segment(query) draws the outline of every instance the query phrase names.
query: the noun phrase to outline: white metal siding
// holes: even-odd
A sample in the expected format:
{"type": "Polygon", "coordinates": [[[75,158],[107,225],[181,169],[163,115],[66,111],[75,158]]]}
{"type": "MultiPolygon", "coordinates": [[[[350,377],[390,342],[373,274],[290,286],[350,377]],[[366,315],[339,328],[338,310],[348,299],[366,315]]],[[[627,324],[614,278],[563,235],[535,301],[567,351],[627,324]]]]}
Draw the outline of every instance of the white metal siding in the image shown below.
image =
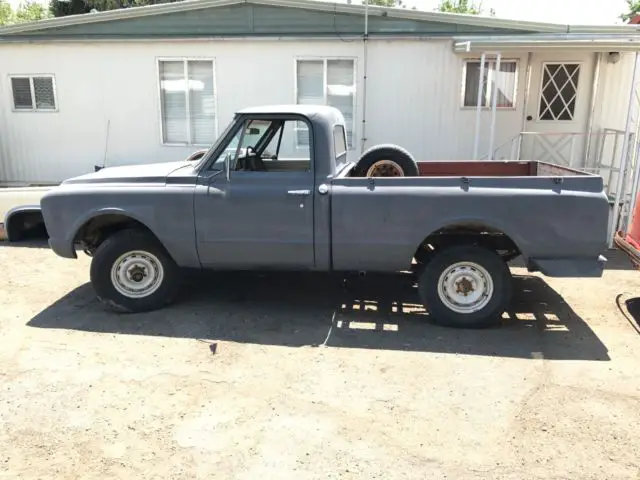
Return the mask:
{"type": "MultiPolygon", "coordinates": [[[[187,156],[196,147],[166,146],[161,143],[158,83],[156,62],[158,57],[215,58],[218,134],[238,109],[254,105],[294,103],[294,61],[297,56],[338,56],[356,57],[359,65],[362,51],[362,42],[213,41],[209,42],[66,44],[3,45],[0,49],[0,62],[2,66],[0,124],[1,182],[53,182],[90,171],[103,160],[106,141],[107,122],[110,122],[107,165],[118,165],[178,160],[187,156]],[[55,74],[59,109],[56,113],[12,112],[9,74],[48,73],[55,74]]],[[[358,106],[361,102],[361,87],[358,79],[358,106]]],[[[358,123],[356,137],[360,139],[358,123]]]]}
{"type": "MultiPolygon", "coordinates": [[[[218,135],[238,109],[254,105],[293,103],[295,99],[295,59],[299,57],[338,57],[355,58],[357,83],[355,149],[348,154],[354,159],[360,152],[362,135],[364,50],[362,41],[327,40],[323,41],[218,40],[210,41],[7,44],[0,46],[0,161],[0,182],[55,182],[90,171],[103,162],[108,121],[110,126],[107,150],[107,165],[180,160],[196,148],[161,144],[157,59],[170,57],[211,58],[215,60],[215,74],[218,135]],[[58,112],[13,112],[9,74],[54,74],[56,83],[58,112]]],[[[369,40],[366,138],[365,148],[380,143],[396,143],[405,147],[418,159],[471,159],[475,128],[475,109],[461,109],[462,68],[465,56],[454,54],[450,40],[377,40],[369,40]]],[[[520,132],[522,123],[525,81],[526,53],[505,55],[505,59],[519,59],[518,89],[515,109],[497,111],[495,147],[506,144],[520,132]]],[[[487,155],[491,112],[483,111],[480,154],[487,155]]],[[[503,148],[497,158],[509,158],[510,148],[503,148]]]]}
{"type": "MultiPolygon", "coordinates": [[[[369,51],[367,123],[367,145],[391,142],[404,146],[418,159],[426,160],[447,159],[472,159],[475,132],[476,108],[462,108],[462,73],[465,58],[479,58],[452,54],[452,45],[450,41],[419,41],[378,41],[370,43],[369,51]]],[[[510,54],[503,59],[518,59],[518,88],[515,109],[498,109],[496,117],[496,148],[519,134],[522,121],[522,112],[526,56],[510,54]]],[[[480,156],[488,155],[491,112],[483,109],[481,123],[480,156]]]]}
{"type": "Polygon", "coordinates": [[[599,87],[594,120],[594,131],[605,128],[624,130],[629,102],[633,68],[635,53],[620,53],[620,61],[614,64],[608,61],[609,55],[603,52],[601,63],[600,83],[599,87]]]}

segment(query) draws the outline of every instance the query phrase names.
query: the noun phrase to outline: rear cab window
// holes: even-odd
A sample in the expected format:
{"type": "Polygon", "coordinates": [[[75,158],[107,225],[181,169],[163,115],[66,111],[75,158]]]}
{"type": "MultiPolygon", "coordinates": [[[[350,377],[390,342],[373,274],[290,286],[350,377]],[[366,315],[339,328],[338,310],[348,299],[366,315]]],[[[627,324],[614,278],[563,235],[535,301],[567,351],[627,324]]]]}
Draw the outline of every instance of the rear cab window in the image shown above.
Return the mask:
{"type": "Polygon", "coordinates": [[[336,166],[340,166],[347,162],[347,148],[346,133],[343,125],[335,125],[333,131],[336,166]]]}

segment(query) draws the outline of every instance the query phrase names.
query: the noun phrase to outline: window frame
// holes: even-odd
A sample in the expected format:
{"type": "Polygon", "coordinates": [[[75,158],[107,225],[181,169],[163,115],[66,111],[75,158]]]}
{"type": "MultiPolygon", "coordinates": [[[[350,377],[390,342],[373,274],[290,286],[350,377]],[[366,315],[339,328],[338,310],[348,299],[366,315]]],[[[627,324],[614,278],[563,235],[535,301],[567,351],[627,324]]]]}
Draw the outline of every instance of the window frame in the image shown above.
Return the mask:
{"type": "MultiPolygon", "coordinates": [[[[513,111],[517,110],[520,70],[520,58],[501,58],[501,65],[507,63],[515,63],[515,73],[513,94],[512,107],[496,106],[496,110],[503,111],[513,111]]],[[[477,105],[469,106],[465,106],[465,98],[468,63],[481,63],[481,58],[465,58],[463,61],[460,103],[462,110],[477,110],[477,105]]],[[[494,68],[488,69],[487,80],[487,85],[490,85],[492,77],[495,73],[495,67],[497,59],[490,58],[485,60],[485,69],[487,64],[493,64],[494,68]]],[[[485,102],[486,106],[481,106],[481,110],[491,110],[492,106],[491,99],[492,89],[488,88],[485,95],[485,102]]],[[[474,96],[477,100],[477,88],[474,96]]]]}
{"type": "Polygon", "coordinates": [[[188,61],[208,61],[212,63],[213,84],[214,106],[214,145],[218,135],[218,94],[216,72],[216,61],[215,57],[197,57],[188,56],[162,57],[156,57],[156,76],[157,96],[159,119],[160,145],[170,147],[211,147],[212,145],[207,144],[191,143],[191,120],[188,90],[185,93],[186,100],[187,130],[188,141],[179,143],[165,141],[164,135],[163,120],[162,92],[160,74],[160,66],[161,62],[176,62],[181,61],[183,65],[184,78],[188,80],[188,61]]]}
{"type": "Polygon", "coordinates": [[[10,74],[8,75],[10,91],[12,98],[12,111],[17,113],[26,112],[31,113],[35,112],[40,113],[57,113],[59,110],[56,81],[54,74],[46,74],[10,74]],[[50,78],[52,82],[53,94],[55,106],[53,109],[49,109],[37,108],[37,104],[35,96],[34,78],[50,78]],[[22,108],[16,108],[12,80],[14,78],[28,78],[30,85],[32,105],[32,109],[22,108]]]}
{"type": "MultiPolygon", "coordinates": [[[[353,97],[352,142],[351,146],[347,143],[347,152],[356,150],[357,140],[357,133],[356,129],[357,123],[357,106],[358,84],[357,78],[358,58],[351,56],[295,56],[294,59],[294,105],[303,105],[298,103],[298,61],[323,61],[323,93],[324,105],[328,106],[327,100],[328,96],[327,91],[328,61],[332,61],[349,60],[353,62],[353,75],[355,91],[353,97]]],[[[298,146],[296,135],[296,148],[303,148],[306,146],[298,146]]],[[[348,141],[347,131],[345,127],[345,135],[348,141]]]]}

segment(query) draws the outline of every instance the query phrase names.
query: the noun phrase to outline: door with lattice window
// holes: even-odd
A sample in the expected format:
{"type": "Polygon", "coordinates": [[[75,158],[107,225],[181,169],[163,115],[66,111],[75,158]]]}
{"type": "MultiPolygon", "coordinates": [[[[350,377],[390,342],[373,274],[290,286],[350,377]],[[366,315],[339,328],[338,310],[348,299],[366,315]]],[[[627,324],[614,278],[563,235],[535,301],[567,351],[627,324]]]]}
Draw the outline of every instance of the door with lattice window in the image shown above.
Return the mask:
{"type": "Polygon", "coordinates": [[[536,54],[533,59],[530,91],[526,113],[525,132],[522,143],[521,158],[546,161],[581,168],[586,162],[584,158],[590,94],[592,86],[593,59],[590,55],[581,54],[570,59],[550,57],[546,54],[536,54]]]}

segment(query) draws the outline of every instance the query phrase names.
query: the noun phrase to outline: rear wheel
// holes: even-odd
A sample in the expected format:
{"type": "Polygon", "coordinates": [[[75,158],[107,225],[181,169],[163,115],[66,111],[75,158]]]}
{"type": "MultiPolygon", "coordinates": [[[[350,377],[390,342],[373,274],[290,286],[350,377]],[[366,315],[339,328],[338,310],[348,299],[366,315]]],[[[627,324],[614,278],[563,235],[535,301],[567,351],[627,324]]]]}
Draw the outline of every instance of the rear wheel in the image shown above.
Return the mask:
{"type": "Polygon", "coordinates": [[[100,300],[110,308],[119,312],[140,312],[158,309],[170,303],[178,289],[180,277],[179,268],[163,247],[152,235],[140,230],[123,230],[106,239],[96,250],[92,259],[90,274],[93,287],[100,300]]]}
{"type": "Polygon", "coordinates": [[[512,294],[512,278],[508,267],[498,254],[490,250],[476,246],[454,246],[435,252],[430,260],[424,267],[419,279],[419,292],[432,318],[441,325],[464,328],[481,328],[490,326],[498,323],[501,315],[507,308],[512,294]]]}

